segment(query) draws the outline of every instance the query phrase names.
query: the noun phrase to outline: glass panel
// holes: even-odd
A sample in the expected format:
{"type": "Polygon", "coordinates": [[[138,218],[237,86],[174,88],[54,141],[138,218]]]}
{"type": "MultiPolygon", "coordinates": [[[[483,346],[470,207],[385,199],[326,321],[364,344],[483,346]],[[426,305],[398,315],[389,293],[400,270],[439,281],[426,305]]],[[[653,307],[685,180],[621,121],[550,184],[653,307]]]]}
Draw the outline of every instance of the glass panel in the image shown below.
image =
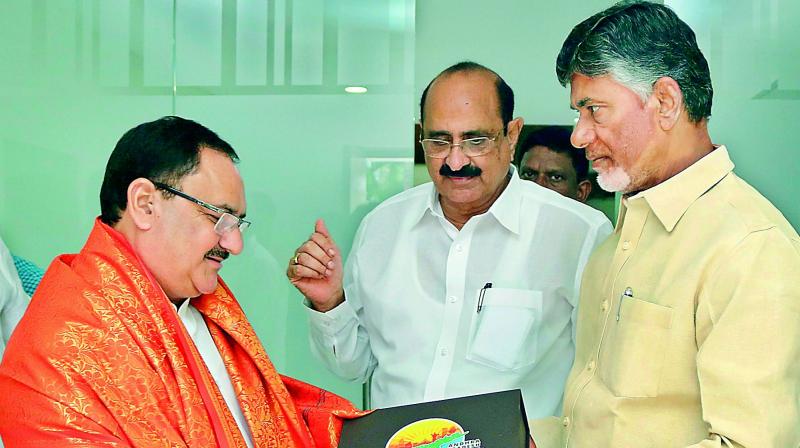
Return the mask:
{"type": "Polygon", "coordinates": [[[274,19],[267,22],[273,26],[273,30],[268,30],[268,36],[274,36],[274,43],[273,47],[274,55],[274,64],[272,69],[274,80],[274,85],[283,85],[284,81],[286,66],[286,50],[287,18],[291,18],[291,13],[287,11],[287,3],[291,4],[291,0],[274,0],[274,19]]]}
{"type": "MultiPolygon", "coordinates": [[[[0,86],[3,106],[0,110],[0,204],[0,232],[12,251],[46,267],[57,254],[79,251],[99,211],[98,195],[105,165],[112,148],[123,132],[137,123],[169,113],[171,101],[168,95],[145,95],[131,86],[133,66],[128,63],[137,58],[131,32],[133,11],[141,11],[142,1],[104,1],[84,0],[65,2],[0,2],[0,24],[4,69],[0,71],[0,86]]],[[[170,41],[160,42],[169,52],[170,41]]],[[[167,76],[160,84],[169,85],[171,80],[167,76]]]]}
{"type": "Polygon", "coordinates": [[[265,85],[267,76],[268,6],[267,0],[240,0],[237,4],[237,10],[236,29],[237,33],[236,42],[236,82],[240,85],[265,85]]]}
{"type": "Polygon", "coordinates": [[[176,73],[179,86],[219,86],[221,82],[222,26],[222,0],[194,0],[187,2],[177,2],[176,37],[177,54],[176,63],[176,73]]]}
{"type": "Polygon", "coordinates": [[[323,46],[323,23],[326,2],[321,0],[292,1],[292,41],[291,50],[292,72],[292,85],[317,85],[322,84],[323,46]]]}
{"type": "Polygon", "coordinates": [[[98,84],[105,86],[116,86],[120,87],[127,86],[130,80],[130,60],[128,50],[131,44],[130,35],[130,1],[114,0],[109,2],[100,2],[93,5],[85,4],[96,18],[91,22],[98,26],[99,38],[97,42],[98,53],[96,60],[98,68],[98,84]]]}
{"type": "Polygon", "coordinates": [[[736,172],[774,203],[796,228],[800,228],[800,184],[794,181],[800,174],[800,165],[796,161],[796,139],[791,131],[795,127],[794,113],[800,99],[800,24],[800,3],[789,0],[755,0],[743,2],[731,2],[716,0],[699,3],[686,0],[672,0],[664,2],[676,11],[695,31],[699,45],[709,63],[714,90],[714,99],[709,129],[714,143],[726,145],[736,166],[736,172]]]}
{"type": "Polygon", "coordinates": [[[162,94],[171,93],[171,88],[173,81],[173,62],[172,58],[173,48],[173,0],[144,0],[143,11],[144,11],[143,28],[148,31],[143,34],[144,86],[162,86],[169,87],[169,90],[163,90],[162,94]]]}
{"type": "Polygon", "coordinates": [[[358,0],[339,0],[340,8],[338,44],[338,75],[339,83],[345,85],[352,85],[387,84],[389,79],[391,52],[390,41],[393,30],[390,26],[391,0],[374,0],[368,4],[358,0]]]}
{"type": "Polygon", "coordinates": [[[49,71],[75,73],[76,57],[75,45],[77,40],[76,26],[76,20],[68,21],[61,20],[63,16],[76,17],[75,3],[69,2],[50,2],[44,10],[45,18],[45,26],[48,31],[45,36],[40,36],[44,41],[46,60],[46,67],[49,71]]]}

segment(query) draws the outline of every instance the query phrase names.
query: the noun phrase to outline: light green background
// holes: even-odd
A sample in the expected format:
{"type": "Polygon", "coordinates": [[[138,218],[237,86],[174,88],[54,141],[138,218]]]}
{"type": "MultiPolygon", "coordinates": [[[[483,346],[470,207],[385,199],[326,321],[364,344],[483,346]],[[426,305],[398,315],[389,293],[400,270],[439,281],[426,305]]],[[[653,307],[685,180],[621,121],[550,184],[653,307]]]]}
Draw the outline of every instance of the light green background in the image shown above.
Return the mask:
{"type": "MultiPolygon", "coordinates": [[[[79,251],[99,210],[98,194],[105,163],[117,139],[133,125],[173,113],[200,121],[229,141],[239,152],[253,226],[246,238],[245,253],[228,261],[222,273],[241,302],[279,371],[330,389],[360,403],[362,387],[335,379],[309,353],[306,319],[298,295],[282,274],[294,248],[312,232],[315,218],[323,217],[346,253],[359,220],[378,200],[412,185],[413,131],[419,94],[433,76],[448,65],[467,58],[484,64],[501,73],[517,93],[517,113],[533,124],[571,124],[574,116],[568,107],[568,91],[555,82],[554,60],[561,43],[574,24],[613,2],[596,0],[575,2],[514,0],[497,3],[481,0],[12,0],[0,3],[0,230],[11,250],[45,267],[56,254],[79,251]],[[344,86],[365,84],[370,92],[359,95],[345,94],[344,86]]],[[[711,129],[714,142],[727,144],[740,174],[777,204],[795,226],[800,225],[800,163],[797,159],[793,113],[800,99],[800,6],[792,0],[708,1],[666,1],[694,28],[711,67],[715,96],[711,129]]]]}

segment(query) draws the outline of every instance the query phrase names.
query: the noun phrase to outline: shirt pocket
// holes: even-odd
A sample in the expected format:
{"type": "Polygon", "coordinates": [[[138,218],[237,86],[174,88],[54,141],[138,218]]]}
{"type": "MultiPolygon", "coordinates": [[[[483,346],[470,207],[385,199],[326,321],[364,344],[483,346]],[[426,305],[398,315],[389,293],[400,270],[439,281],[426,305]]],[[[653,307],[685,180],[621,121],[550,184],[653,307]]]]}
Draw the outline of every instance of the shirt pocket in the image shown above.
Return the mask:
{"type": "Polygon", "coordinates": [[[618,321],[611,321],[612,328],[609,333],[610,337],[601,351],[601,377],[612,393],[618,397],[635,398],[654,397],[658,395],[659,385],[663,364],[666,357],[672,323],[673,308],[626,296],[622,301],[618,321]]]}
{"type": "Polygon", "coordinates": [[[466,358],[471,361],[502,371],[517,369],[535,363],[537,355],[537,342],[542,313],[542,291],[501,288],[489,288],[484,290],[480,311],[475,313],[472,320],[466,358]]]}

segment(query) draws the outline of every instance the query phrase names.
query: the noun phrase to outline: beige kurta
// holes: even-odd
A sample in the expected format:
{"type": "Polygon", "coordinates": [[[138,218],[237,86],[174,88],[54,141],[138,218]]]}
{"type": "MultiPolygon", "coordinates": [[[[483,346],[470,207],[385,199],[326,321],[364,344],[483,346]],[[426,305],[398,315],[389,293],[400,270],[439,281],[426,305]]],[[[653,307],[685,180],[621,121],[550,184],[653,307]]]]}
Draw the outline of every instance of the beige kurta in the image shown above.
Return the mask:
{"type": "Polygon", "coordinates": [[[576,359],[566,386],[563,417],[534,422],[533,434],[540,448],[555,446],[584,447],[733,447],[783,448],[800,446],[800,238],[788,222],[766,199],[732,172],[733,165],[724,146],[720,147],[673,178],[623,201],[616,231],[592,256],[584,274],[579,309],[576,359]]]}

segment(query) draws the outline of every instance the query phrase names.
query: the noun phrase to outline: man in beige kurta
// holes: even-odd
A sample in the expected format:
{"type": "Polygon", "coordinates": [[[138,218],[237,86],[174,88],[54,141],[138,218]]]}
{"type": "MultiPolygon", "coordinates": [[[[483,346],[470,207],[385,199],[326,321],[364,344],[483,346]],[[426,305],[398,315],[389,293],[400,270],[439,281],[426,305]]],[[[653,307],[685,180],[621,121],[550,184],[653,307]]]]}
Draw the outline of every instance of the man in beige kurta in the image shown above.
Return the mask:
{"type": "Polygon", "coordinates": [[[533,435],[538,447],[733,447],[784,448],[800,446],[800,237],[772,204],[733,172],[734,165],[725,147],[713,144],[707,129],[712,93],[708,66],[689,27],[664,5],[629,1],[612,7],[577,25],[565,42],[557,63],[558,79],[571,87],[571,105],[580,115],[571,139],[575,147],[584,147],[598,174],[602,188],[623,193],[616,231],[592,256],[583,276],[577,328],[576,358],[566,387],[562,417],[533,422],[533,435]]]}

